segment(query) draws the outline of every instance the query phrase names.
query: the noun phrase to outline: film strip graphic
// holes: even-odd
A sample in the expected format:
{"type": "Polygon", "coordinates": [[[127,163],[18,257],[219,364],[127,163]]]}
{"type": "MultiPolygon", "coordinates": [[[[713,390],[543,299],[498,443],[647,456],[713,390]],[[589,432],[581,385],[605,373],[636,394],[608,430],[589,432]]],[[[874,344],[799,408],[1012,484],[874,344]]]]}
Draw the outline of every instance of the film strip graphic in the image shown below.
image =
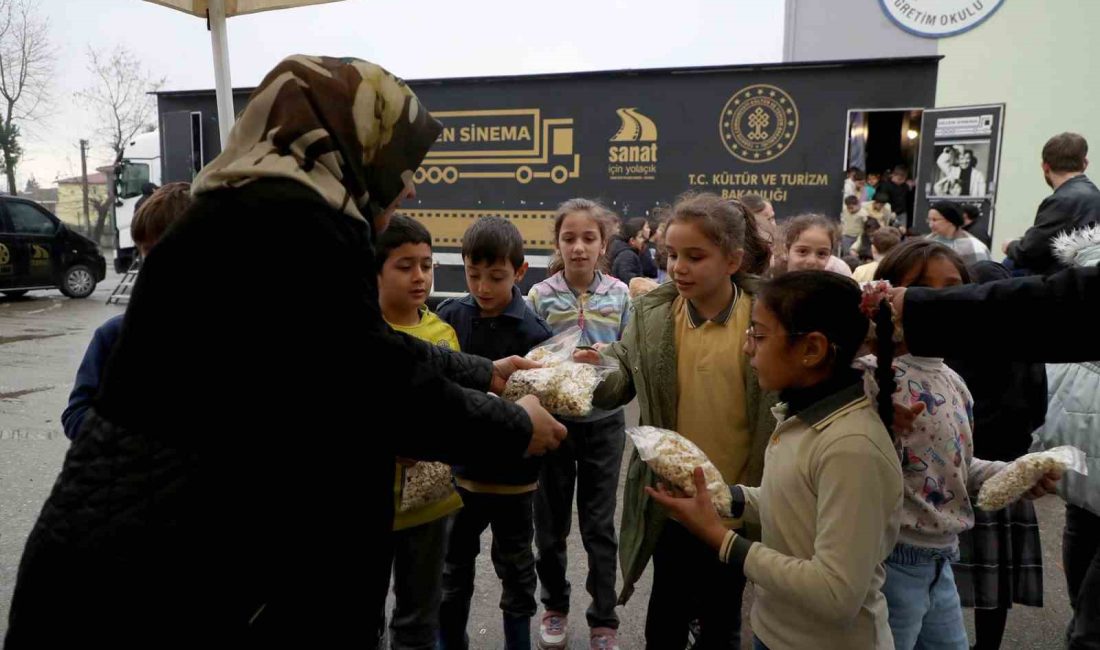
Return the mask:
{"type": "Polygon", "coordinates": [[[516,225],[524,239],[525,249],[547,251],[553,249],[553,221],[557,213],[552,210],[484,210],[462,209],[402,209],[400,212],[414,218],[425,226],[432,235],[433,246],[452,248],[457,248],[461,246],[462,237],[468,227],[478,219],[485,216],[502,216],[516,225]]]}

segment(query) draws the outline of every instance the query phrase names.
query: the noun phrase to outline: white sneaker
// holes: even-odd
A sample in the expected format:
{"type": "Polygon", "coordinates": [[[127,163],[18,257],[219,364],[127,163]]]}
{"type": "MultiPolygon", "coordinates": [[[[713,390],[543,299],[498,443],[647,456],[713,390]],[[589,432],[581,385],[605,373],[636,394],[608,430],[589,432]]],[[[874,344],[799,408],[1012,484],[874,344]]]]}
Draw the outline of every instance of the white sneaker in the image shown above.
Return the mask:
{"type": "Polygon", "coordinates": [[[543,616],[540,623],[540,632],[537,646],[539,650],[565,650],[567,638],[568,615],[554,611],[546,611],[543,616]]]}
{"type": "Polygon", "coordinates": [[[590,636],[590,650],[621,650],[617,640],[617,630],[607,627],[601,627],[599,628],[592,628],[590,636]]]}

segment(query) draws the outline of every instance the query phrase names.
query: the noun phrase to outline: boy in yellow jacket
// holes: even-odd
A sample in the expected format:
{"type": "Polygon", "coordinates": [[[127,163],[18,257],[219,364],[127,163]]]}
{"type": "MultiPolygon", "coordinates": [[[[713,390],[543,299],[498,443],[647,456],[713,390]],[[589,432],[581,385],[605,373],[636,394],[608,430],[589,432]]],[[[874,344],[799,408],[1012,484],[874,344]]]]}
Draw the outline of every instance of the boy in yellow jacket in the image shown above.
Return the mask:
{"type": "MultiPolygon", "coordinates": [[[[452,484],[450,468],[436,463],[424,463],[403,459],[395,470],[395,511],[393,557],[393,586],[395,601],[390,623],[390,649],[433,647],[438,634],[443,565],[452,516],[463,504],[452,484]]],[[[395,215],[376,241],[379,299],[384,318],[393,329],[442,347],[459,350],[459,343],[454,329],[427,308],[426,303],[432,284],[433,263],[430,234],[424,226],[406,216],[395,215]]],[[[378,613],[384,623],[383,611],[378,613]]]]}

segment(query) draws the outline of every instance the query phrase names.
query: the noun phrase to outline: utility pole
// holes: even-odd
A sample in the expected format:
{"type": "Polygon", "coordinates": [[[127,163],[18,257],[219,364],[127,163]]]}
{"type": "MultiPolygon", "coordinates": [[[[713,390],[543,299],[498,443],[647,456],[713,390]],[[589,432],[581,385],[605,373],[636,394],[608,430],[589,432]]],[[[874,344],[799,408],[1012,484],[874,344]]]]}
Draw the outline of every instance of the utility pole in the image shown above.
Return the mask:
{"type": "Polygon", "coordinates": [[[84,221],[87,235],[91,237],[92,231],[90,222],[89,201],[89,191],[86,156],[89,142],[84,139],[79,140],[80,146],[82,177],[83,209],[84,221]]]}

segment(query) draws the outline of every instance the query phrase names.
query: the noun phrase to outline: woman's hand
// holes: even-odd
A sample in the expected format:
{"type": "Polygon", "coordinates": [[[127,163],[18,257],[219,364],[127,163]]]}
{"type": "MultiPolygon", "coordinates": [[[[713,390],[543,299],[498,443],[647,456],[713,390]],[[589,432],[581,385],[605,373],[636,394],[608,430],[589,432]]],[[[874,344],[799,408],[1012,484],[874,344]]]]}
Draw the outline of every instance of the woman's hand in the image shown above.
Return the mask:
{"type": "Polygon", "coordinates": [[[1040,498],[1047,495],[1057,493],[1057,483],[1061,480],[1063,473],[1060,469],[1054,469],[1047,472],[1031,490],[1023,496],[1025,498],[1031,500],[1040,498]]]}
{"type": "Polygon", "coordinates": [[[517,370],[533,369],[542,367],[542,364],[523,357],[513,355],[513,356],[498,360],[493,362],[493,374],[490,386],[490,391],[498,395],[502,394],[505,388],[508,378],[517,370]]]}
{"type": "Polygon", "coordinates": [[[694,480],[696,493],[694,497],[677,496],[663,484],[659,484],[656,490],[649,486],[645,488],[648,495],[668,511],[670,517],[682,525],[698,538],[717,550],[722,544],[728,531],[711,500],[702,468],[697,467],[694,471],[694,480]]]}
{"type": "Polygon", "coordinates": [[[537,397],[533,395],[527,395],[514,402],[519,406],[524,409],[527,413],[532,425],[532,435],[526,452],[528,456],[540,456],[557,449],[568,434],[567,428],[542,407],[537,397]]]}

